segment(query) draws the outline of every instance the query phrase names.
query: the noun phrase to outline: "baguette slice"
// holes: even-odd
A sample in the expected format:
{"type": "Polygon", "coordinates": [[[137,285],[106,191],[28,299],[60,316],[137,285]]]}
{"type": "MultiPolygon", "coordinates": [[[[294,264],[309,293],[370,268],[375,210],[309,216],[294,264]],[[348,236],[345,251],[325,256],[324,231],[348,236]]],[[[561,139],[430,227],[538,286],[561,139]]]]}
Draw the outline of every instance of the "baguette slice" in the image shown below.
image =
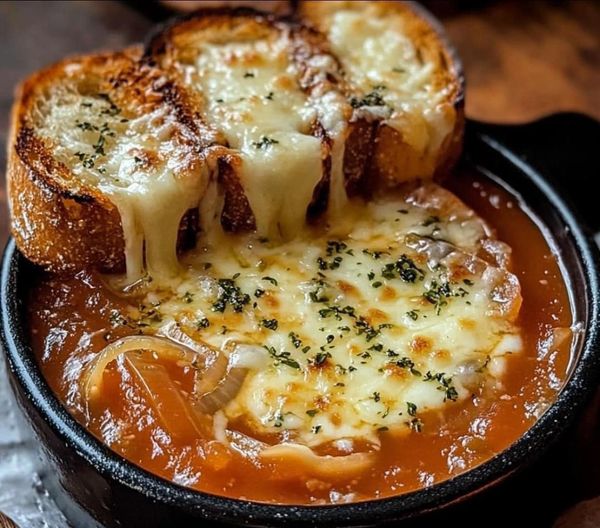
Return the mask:
{"type": "Polygon", "coordinates": [[[357,137],[348,142],[361,150],[353,154],[354,164],[347,167],[347,177],[354,181],[362,176],[369,187],[393,186],[399,183],[444,175],[458,158],[461,150],[464,124],[463,97],[464,83],[460,64],[437,24],[411,3],[387,1],[368,2],[352,1],[302,1],[298,14],[326,35],[332,51],[341,62],[346,80],[352,92],[351,103],[354,109],[350,134],[357,137]]]}
{"type": "Polygon", "coordinates": [[[126,260],[130,279],[142,275],[144,266],[144,245],[147,267],[158,273],[167,270],[175,257],[175,245],[183,246],[193,241],[198,217],[192,211],[205,185],[204,150],[215,140],[190,110],[195,105],[159,72],[140,65],[140,49],[68,59],[31,76],[20,87],[13,110],[8,169],[8,190],[13,234],[20,249],[28,259],[52,271],[73,270],[91,266],[114,271],[123,270],[126,260]]]}
{"type": "MultiPolygon", "coordinates": [[[[346,125],[352,110],[339,84],[341,76],[337,60],[330,53],[322,35],[299,24],[250,9],[201,10],[165,29],[151,39],[146,58],[193,91],[201,103],[197,110],[204,121],[225,137],[226,155],[220,157],[220,183],[225,195],[223,222],[229,230],[256,229],[259,235],[276,238],[293,236],[305,223],[307,215],[321,213],[328,200],[330,180],[334,179],[343,185],[342,164],[335,142],[344,143],[346,125]]],[[[219,207],[212,214],[219,214],[219,207]]]]}

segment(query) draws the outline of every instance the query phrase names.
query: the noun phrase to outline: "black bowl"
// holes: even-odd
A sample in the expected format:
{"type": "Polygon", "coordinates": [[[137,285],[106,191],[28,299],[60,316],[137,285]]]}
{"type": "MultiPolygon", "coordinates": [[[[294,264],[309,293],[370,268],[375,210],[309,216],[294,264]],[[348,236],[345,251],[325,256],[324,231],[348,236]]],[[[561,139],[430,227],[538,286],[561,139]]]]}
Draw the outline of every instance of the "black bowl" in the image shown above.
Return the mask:
{"type": "Polygon", "coordinates": [[[573,359],[569,379],[556,400],[537,422],[516,442],[497,456],[461,475],[424,489],[396,497],[353,504],[326,506],[280,506],[230,499],[190,490],[153,475],[127,461],[101,443],[74,420],[51,390],[41,374],[29,344],[22,303],[32,269],[10,241],[4,255],[1,283],[2,338],[7,360],[10,382],[18,403],[37,436],[42,453],[51,470],[49,483],[55,498],[74,526],[105,526],[148,527],[188,525],[193,522],[222,523],[245,526],[372,526],[415,518],[470,497],[533,462],[564,434],[600,380],[600,268],[597,249],[592,240],[590,229],[580,222],[569,203],[577,198],[588,221],[596,216],[592,200],[585,195],[566,197],[567,191],[584,187],[585,181],[600,174],[590,163],[599,164],[592,144],[599,135],[600,124],[588,118],[572,114],[560,114],[522,127],[506,127],[470,122],[467,127],[466,154],[462,162],[494,178],[520,197],[545,228],[559,257],[570,293],[574,319],[581,322],[583,331],[573,348],[573,359]],[[561,177],[570,174],[564,186],[550,180],[551,176],[561,177]],[[577,162],[579,166],[576,175],[568,172],[577,162]],[[534,166],[545,168],[543,176],[534,166]]]}

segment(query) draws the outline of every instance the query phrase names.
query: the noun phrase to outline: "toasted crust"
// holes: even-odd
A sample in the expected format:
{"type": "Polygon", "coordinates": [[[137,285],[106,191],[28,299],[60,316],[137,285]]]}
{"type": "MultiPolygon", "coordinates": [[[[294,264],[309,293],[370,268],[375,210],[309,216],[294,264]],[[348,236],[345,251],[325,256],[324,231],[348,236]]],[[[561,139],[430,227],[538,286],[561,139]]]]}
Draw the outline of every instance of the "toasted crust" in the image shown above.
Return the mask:
{"type": "Polygon", "coordinates": [[[462,68],[454,49],[450,45],[440,25],[415,3],[387,1],[368,2],[354,1],[300,1],[299,15],[327,35],[332,16],[340,9],[347,9],[364,13],[365,17],[375,16],[384,20],[392,14],[400,14],[404,23],[403,30],[425,61],[433,65],[434,74],[432,83],[434,90],[445,91],[444,102],[448,107],[448,111],[454,113],[454,126],[433,157],[425,156],[406,141],[402,133],[381,121],[366,120],[356,115],[350,130],[349,152],[347,156],[347,178],[351,181],[356,181],[357,174],[363,166],[362,178],[367,180],[362,184],[370,189],[380,186],[393,186],[406,181],[425,180],[434,176],[438,178],[445,176],[459,157],[462,149],[464,125],[464,79],[462,68]],[[369,140],[373,146],[368,147],[369,140]]]}
{"type": "MultiPolygon", "coordinates": [[[[323,35],[317,31],[289,18],[242,7],[236,8],[200,9],[168,26],[163,28],[150,39],[145,55],[145,60],[165,70],[181,84],[185,84],[185,65],[196,56],[202,43],[222,43],[252,41],[262,39],[277,39],[282,33],[290,36],[289,59],[298,67],[300,86],[306,94],[322,92],[335,88],[344,91],[338,62],[332,57],[332,65],[326,73],[309,65],[310,58],[320,55],[329,55],[329,47],[323,35]]],[[[224,228],[231,231],[249,230],[255,227],[254,215],[245,194],[238,174],[241,161],[235,150],[230,149],[226,139],[221,137],[219,142],[226,149],[223,154],[217,154],[220,169],[219,180],[224,192],[225,203],[221,220],[224,228]]],[[[312,135],[320,139],[322,147],[323,175],[321,182],[316,186],[312,202],[309,208],[309,216],[316,216],[326,208],[331,166],[331,141],[321,123],[317,119],[312,125],[312,135]]],[[[198,113],[203,116],[206,103],[198,93],[198,113]]]]}
{"type": "MultiPolygon", "coordinates": [[[[77,179],[69,167],[56,159],[50,144],[36,133],[35,115],[41,100],[71,75],[79,75],[91,83],[103,78],[102,89],[110,89],[114,98],[130,97],[129,105],[158,104],[142,94],[141,76],[149,78],[147,73],[142,75],[138,68],[139,47],[120,52],[67,59],[33,75],[19,87],[12,114],[7,174],[12,233],[20,249],[27,258],[51,271],[59,272],[92,266],[108,271],[121,271],[124,267],[124,239],[120,216],[116,207],[100,190],[77,179]]],[[[193,143],[201,134],[187,108],[187,103],[169,81],[160,86],[161,93],[152,95],[172,105],[181,121],[194,132],[193,143]]],[[[181,223],[179,241],[180,246],[189,245],[197,226],[197,213],[189,212],[181,223]]]]}
{"type": "MultiPolygon", "coordinates": [[[[299,13],[315,25],[316,29],[294,20],[243,8],[233,9],[203,9],[162,28],[152,36],[146,49],[132,48],[124,51],[68,59],[32,75],[19,89],[12,115],[8,162],[8,190],[13,235],[21,251],[33,262],[57,272],[93,267],[108,271],[124,270],[125,243],[119,211],[106,194],[93,185],[79,179],[66,161],[58,158],[51,139],[42,137],[37,123],[41,102],[66,82],[78,81],[106,94],[134,116],[164,105],[176,123],[178,143],[192,169],[202,162],[211,167],[211,177],[217,177],[224,196],[221,224],[229,231],[251,230],[255,227],[254,215],[239,178],[240,155],[227,144],[225,136],[202,119],[206,102],[203,94],[185,86],[185,68],[201,42],[227,42],[289,35],[289,58],[298,67],[301,90],[316,99],[329,91],[341,94],[348,126],[344,138],[343,170],[348,194],[369,194],[376,189],[405,182],[444,176],[461,152],[464,123],[463,100],[463,80],[459,62],[436,25],[415,8],[394,2],[309,2],[300,3],[299,13]],[[356,10],[375,9],[380,17],[392,12],[406,17],[408,35],[425,59],[434,63],[436,88],[445,89],[445,103],[455,114],[453,127],[433,156],[426,156],[411,147],[402,134],[381,120],[363,118],[346,102],[358,93],[345,78],[341,63],[332,52],[326,37],[327,21],[342,4],[356,10]],[[314,57],[328,57],[327,66],[315,66],[314,57]]],[[[317,118],[312,125],[312,135],[321,142],[323,177],[315,188],[307,216],[317,218],[327,206],[332,166],[333,136],[317,118]]],[[[198,210],[194,208],[186,213],[179,226],[178,249],[194,245],[198,228],[198,210]]],[[[155,161],[150,154],[144,161],[150,168],[155,161]]]]}

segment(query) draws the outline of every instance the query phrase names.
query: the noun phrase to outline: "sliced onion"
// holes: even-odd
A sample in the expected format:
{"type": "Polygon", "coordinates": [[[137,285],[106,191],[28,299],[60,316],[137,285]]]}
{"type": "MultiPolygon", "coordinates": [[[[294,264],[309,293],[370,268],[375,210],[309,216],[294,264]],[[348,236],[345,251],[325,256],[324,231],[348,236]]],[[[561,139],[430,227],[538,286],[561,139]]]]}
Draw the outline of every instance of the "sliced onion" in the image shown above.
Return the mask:
{"type": "Polygon", "coordinates": [[[203,395],[196,399],[194,405],[200,412],[208,414],[213,414],[220,409],[224,408],[237,394],[243,383],[247,374],[247,369],[239,368],[230,368],[222,379],[212,391],[203,395]]]}
{"type": "Polygon", "coordinates": [[[260,368],[266,364],[268,360],[268,356],[266,350],[261,347],[253,345],[240,344],[235,346],[230,355],[226,373],[213,389],[213,390],[200,396],[195,402],[195,406],[203,413],[212,414],[218,410],[224,408],[238,393],[248,373],[248,368],[260,368]]]}
{"type": "Polygon", "coordinates": [[[174,382],[164,366],[154,361],[145,359],[138,355],[126,353],[125,357],[130,370],[138,379],[146,393],[153,410],[158,416],[165,430],[169,435],[187,439],[209,436],[210,431],[210,420],[206,417],[199,416],[190,406],[180,389],[174,382]]]}
{"type": "Polygon", "coordinates": [[[172,321],[163,326],[159,331],[158,335],[164,336],[176,343],[189,349],[197,353],[195,365],[199,369],[195,381],[194,395],[202,396],[211,392],[227,374],[228,364],[228,359],[221,351],[209,346],[208,344],[196,341],[183,332],[176,322],[172,321]]]}
{"type": "MultiPolygon", "coordinates": [[[[224,353],[204,343],[196,341],[183,332],[174,321],[162,327],[158,336],[131,336],[120,339],[110,344],[101,351],[87,367],[81,381],[82,392],[87,403],[93,400],[101,391],[104,372],[108,365],[122,354],[146,349],[158,357],[175,361],[183,361],[196,367],[194,389],[191,403],[196,411],[205,414],[213,414],[227,405],[238,393],[246,377],[249,368],[264,365],[267,360],[266,351],[260,347],[249,345],[236,345],[229,361],[224,353]]],[[[139,376],[144,379],[144,373],[138,369],[139,376]]]]}
{"type": "Polygon", "coordinates": [[[124,353],[143,350],[151,351],[159,357],[176,361],[185,361],[191,363],[197,358],[198,353],[180,344],[161,337],[140,335],[121,338],[105,347],[92,361],[85,369],[81,381],[82,392],[87,402],[92,400],[99,395],[102,387],[104,371],[110,363],[124,353]]]}
{"type": "Polygon", "coordinates": [[[263,449],[260,454],[261,459],[268,461],[284,462],[305,468],[307,472],[312,475],[324,478],[346,477],[363,473],[376,462],[376,452],[360,452],[342,456],[318,455],[308,446],[294,443],[281,443],[263,449]]]}

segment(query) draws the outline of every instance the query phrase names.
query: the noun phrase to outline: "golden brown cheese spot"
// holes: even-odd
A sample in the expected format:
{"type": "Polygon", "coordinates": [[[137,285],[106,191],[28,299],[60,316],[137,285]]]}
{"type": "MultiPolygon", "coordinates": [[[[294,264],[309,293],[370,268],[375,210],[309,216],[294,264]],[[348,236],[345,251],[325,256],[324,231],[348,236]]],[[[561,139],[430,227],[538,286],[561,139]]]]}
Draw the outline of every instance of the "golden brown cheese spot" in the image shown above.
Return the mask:
{"type": "Polygon", "coordinates": [[[324,395],[319,395],[319,396],[315,398],[313,402],[315,407],[321,411],[327,409],[327,408],[330,404],[330,400],[328,396],[324,395]]]}
{"type": "Polygon", "coordinates": [[[343,422],[342,418],[339,413],[335,412],[330,415],[331,421],[331,423],[335,426],[340,426],[344,423],[343,422]]]}
{"type": "Polygon", "coordinates": [[[386,375],[402,381],[410,379],[411,373],[407,369],[403,368],[398,365],[394,363],[390,363],[383,367],[384,371],[386,375]]]}
{"type": "Polygon", "coordinates": [[[339,280],[336,284],[339,289],[346,295],[351,296],[359,296],[360,294],[358,289],[352,284],[348,282],[343,280],[339,280]]]}
{"type": "Polygon", "coordinates": [[[472,319],[468,318],[462,318],[460,319],[459,320],[459,324],[463,330],[475,330],[476,326],[476,322],[472,319]]]}
{"type": "Polygon", "coordinates": [[[383,311],[376,308],[370,308],[367,313],[367,318],[368,322],[372,325],[384,324],[389,320],[388,315],[383,311]]]}
{"type": "Polygon", "coordinates": [[[397,292],[391,287],[387,285],[382,289],[381,296],[381,300],[386,301],[392,301],[396,299],[397,297],[397,292]]]}
{"type": "Polygon", "coordinates": [[[290,90],[294,88],[296,84],[294,80],[288,76],[278,76],[274,81],[274,83],[275,87],[284,90],[290,90]]]}
{"type": "Polygon", "coordinates": [[[317,373],[334,367],[329,358],[325,358],[325,359],[319,362],[310,362],[306,365],[309,372],[317,373]]]}
{"type": "Polygon", "coordinates": [[[441,350],[437,350],[434,354],[434,358],[442,362],[449,362],[452,358],[451,354],[450,354],[449,350],[445,349],[439,349],[441,350]]]}
{"type": "Polygon", "coordinates": [[[419,355],[423,355],[429,353],[432,347],[432,343],[430,339],[426,337],[422,336],[415,336],[415,338],[411,341],[410,345],[411,349],[415,354],[419,355]]]}
{"type": "Polygon", "coordinates": [[[276,296],[276,295],[270,292],[268,292],[263,296],[264,302],[269,308],[279,308],[280,304],[280,302],[276,296]]]}

